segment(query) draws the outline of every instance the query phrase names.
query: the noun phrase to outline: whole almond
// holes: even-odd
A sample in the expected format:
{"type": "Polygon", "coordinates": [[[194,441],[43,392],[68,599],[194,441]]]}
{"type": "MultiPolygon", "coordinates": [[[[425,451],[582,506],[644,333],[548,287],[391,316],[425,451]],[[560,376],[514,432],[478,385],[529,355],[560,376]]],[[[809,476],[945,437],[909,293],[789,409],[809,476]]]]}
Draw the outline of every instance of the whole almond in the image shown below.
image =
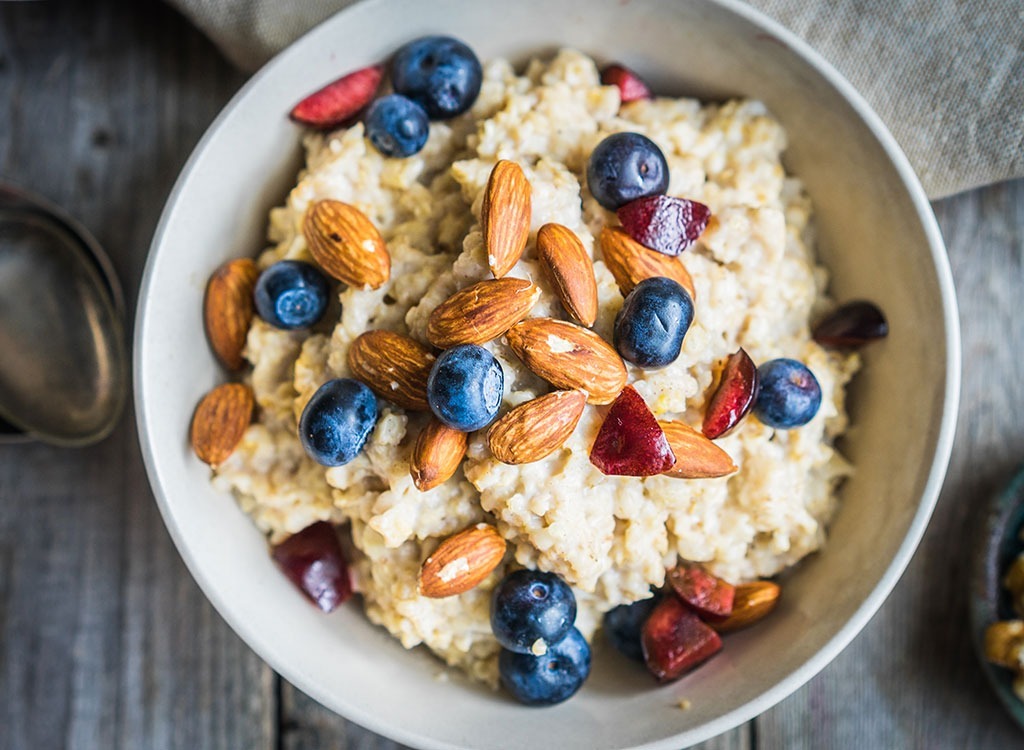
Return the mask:
{"type": "Polygon", "coordinates": [[[558,388],[566,390],[581,390],[587,394],[589,403],[603,404],[612,402],[626,384],[627,376],[625,366],[616,351],[596,333],[572,323],[549,318],[533,318],[520,322],[507,332],[508,344],[529,369],[558,388]]]}
{"type": "Polygon", "coordinates": [[[769,581],[757,581],[736,586],[732,613],[721,620],[707,622],[711,627],[720,633],[731,632],[751,625],[761,620],[775,608],[781,592],[780,588],[776,583],[769,581]]]}
{"type": "Polygon", "coordinates": [[[501,278],[511,270],[519,260],[526,246],[531,222],[531,187],[522,169],[517,163],[502,159],[494,166],[485,189],[481,210],[481,225],[490,268],[495,278],[501,278]]]}
{"type": "Polygon", "coordinates": [[[375,330],[362,333],[352,343],[348,352],[348,365],[353,375],[367,385],[378,395],[405,409],[423,411],[429,408],[427,401],[427,382],[435,357],[426,346],[403,334],[386,330],[375,330]]]}
{"type": "Polygon", "coordinates": [[[475,587],[485,579],[503,559],[507,543],[493,526],[481,523],[445,539],[430,557],[422,564],[419,577],[419,590],[422,595],[431,598],[441,598],[463,593],[475,587]]]}
{"type": "Polygon", "coordinates": [[[566,311],[577,321],[588,328],[596,321],[598,303],[596,281],[592,262],[578,236],[566,227],[559,224],[550,223],[542,226],[537,235],[537,248],[540,261],[566,311]]]}
{"type": "Polygon", "coordinates": [[[680,421],[659,421],[676,459],[674,466],[664,474],[674,477],[690,479],[723,477],[738,470],[728,453],[700,432],[680,421]]]}
{"type": "Polygon", "coordinates": [[[496,459],[507,464],[523,464],[543,459],[565,444],[581,418],[586,402],[586,394],[580,391],[556,391],[521,404],[510,411],[492,425],[488,434],[489,448],[496,459]]]}
{"type": "Polygon", "coordinates": [[[306,214],[303,227],[303,232],[314,260],[330,276],[354,287],[377,289],[390,278],[390,256],[382,236],[367,216],[354,206],[335,200],[320,200],[311,205],[306,214]]]}
{"type": "Polygon", "coordinates": [[[541,290],[529,281],[516,278],[483,280],[456,292],[432,311],[427,324],[427,338],[436,347],[445,348],[468,343],[481,344],[501,336],[512,326],[525,318],[540,297],[541,290]]]}
{"type": "Polygon", "coordinates": [[[680,258],[668,256],[649,249],[634,240],[621,227],[603,227],[599,236],[599,243],[605,264],[615,279],[622,294],[626,295],[640,281],[654,277],[667,277],[676,281],[687,290],[692,299],[696,298],[692,278],[680,258]]]}
{"type": "Polygon", "coordinates": [[[244,364],[242,353],[254,313],[253,292],[258,275],[257,267],[253,260],[247,258],[230,260],[219,266],[209,279],[204,296],[204,320],[206,332],[213,351],[228,370],[239,370],[244,364]]]}
{"type": "Polygon", "coordinates": [[[410,472],[416,487],[422,491],[427,491],[447,481],[456,471],[466,452],[467,446],[467,434],[443,424],[436,417],[432,418],[419,434],[410,461],[410,472]]]}
{"type": "Polygon", "coordinates": [[[205,395],[198,405],[193,416],[190,433],[193,450],[200,460],[215,467],[227,459],[238,445],[251,422],[255,399],[250,386],[236,383],[227,383],[218,386],[205,395]]]}

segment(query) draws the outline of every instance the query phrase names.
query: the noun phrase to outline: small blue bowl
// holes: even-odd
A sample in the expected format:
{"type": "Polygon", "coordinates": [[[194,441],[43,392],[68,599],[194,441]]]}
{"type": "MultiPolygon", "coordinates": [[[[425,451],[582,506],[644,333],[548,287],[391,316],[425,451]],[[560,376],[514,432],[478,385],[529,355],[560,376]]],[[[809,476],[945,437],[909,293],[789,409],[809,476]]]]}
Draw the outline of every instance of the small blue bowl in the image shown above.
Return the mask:
{"type": "Polygon", "coordinates": [[[1019,619],[1012,606],[1010,596],[1001,583],[1009,566],[1024,549],[1024,541],[1019,537],[1024,526],[1024,467],[1021,467],[1008,485],[989,502],[986,518],[977,538],[969,581],[969,610],[971,633],[976,653],[988,680],[1007,712],[1024,729],[1024,704],[1014,691],[1012,685],[1013,675],[1011,671],[988,662],[984,656],[984,635],[988,626],[998,620],[1019,619]]]}

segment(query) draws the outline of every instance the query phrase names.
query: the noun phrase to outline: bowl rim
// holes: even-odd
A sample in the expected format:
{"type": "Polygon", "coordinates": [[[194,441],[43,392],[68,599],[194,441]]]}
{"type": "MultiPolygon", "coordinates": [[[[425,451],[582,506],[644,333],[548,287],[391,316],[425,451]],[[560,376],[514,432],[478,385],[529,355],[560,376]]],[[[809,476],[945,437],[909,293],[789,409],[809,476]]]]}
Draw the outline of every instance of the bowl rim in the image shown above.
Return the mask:
{"type": "MultiPolygon", "coordinates": [[[[887,598],[913,557],[930,519],[944,481],[954,441],[961,386],[961,338],[955,288],[943,238],[922,185],[900,146],[877,114],[853,85],[811,46],[772,18],[738,0],[705,0],[772,34],[826,81],[846,100],[881,146],[911,200],[928,243],[942,305],[942,318],[946,336],[945,385],[942,411],[932,461],[917,509],[901,544],[882,577],[847,622],[813,656],[759,696],[713,720],[668,737],[633,746],[632,750],[675,750],[681,742],[696,744],[743,724],[785,699],[822,670],[859,634],[887,598]]],[[[214,136],[242,100],[282,61],[300,53],[307,39],[324,24],[359,7],[382,5],[392,0],[361,0],[330,16],[273,57],[238,90],[211,123],[185,163],[167,199],[152,240],[140,286],[133,347],[134,400],[140,445],[147,473],[162,519],[187,568],[213,607],[241,639],[277,673],[330,710],[367,729],[401,743],[427,750],[465,750],[466,746],[423,736],[363,710],[359,706],[326,694],[311,683],[307,676],[286,660],[275,644],[261,636],[257,627],[235,616],[225,603],[213,596],[214,587],[193,557],[172,514],[158,469],[149,429],[143,358],[145,333],[150,326],[148,299],[157,255],[191,172],[214,136]]]]}

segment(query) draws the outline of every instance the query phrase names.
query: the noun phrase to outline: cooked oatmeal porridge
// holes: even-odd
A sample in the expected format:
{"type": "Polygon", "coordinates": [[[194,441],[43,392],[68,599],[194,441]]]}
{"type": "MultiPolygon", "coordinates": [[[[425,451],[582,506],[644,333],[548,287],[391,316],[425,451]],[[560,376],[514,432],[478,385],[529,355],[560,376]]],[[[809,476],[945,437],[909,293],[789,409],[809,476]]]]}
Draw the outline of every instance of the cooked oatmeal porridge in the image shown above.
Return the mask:
{"type": "MultiPolygon", "coordinates": [[[[607,609],[649,596],[678,558],[704,563],[712,573],[734,583],[771,576],[821,547],[836,507],[835,486],[851,469],[832,446],[847,424],[843,388],[860,363],[856,354],[825,351],[810,338],[809,321],[830,303],[824,296],[828,273],[814,260],[810,202],[797,179],[787,176],[781,163],[786,134],[761,103],[749,100],[707,105],[692,99],[657,98],[621,105],[619,88],[601,85],[594,61],[579,52],[564,49],[549,61],[533,60],[521,76],[503,59],[486,64],[481,92],[469,113],[431,125],[429,139],[421,152],[405,159],[385,158],[369,144],[362,125],[306,137],[307,165],[284,205],[270,212],[270,246],[257,261],[261,269],[283,259],[311,260],[302,225],[311,202],[332,198],[360,208],[380,230],[391,256],[391,278],[376,290],[347,288],[314,331],[282,331],[254,317],[245,348],[259,414],[232,455],[215,469],[215,485],[231,492],[274,543],[320,520],[346,524],[351,533],[349,562],[369,619],[389,629],[408,649],[423,643],[447,662],[488,683],[496,684],[498,646],[489,623],[491,591],[512,565],[555,572],[572,586],[579,604],[576,626],[589,639],[607,609]],[[669,193],[709,205],[713,217],[698,243],[682,256],[695,285],[695,314],[678,358],[664,369],[647,370],[627,364],[630,381],[659,420],[679,419],[699,428],[718,363],[742,346],[756,363],[784,356],[804,361],[820,382],[823,402],[815,418],[798,430],[776,430],[751,417],[718,442],[740,470],[719,479],[606,476],[588,458],[606,408],[589,404],[566,445],[543,460],[519,465],[498,463],[488,449],[485,429],[471,434],[466,459],[453,478],[424,493],[415,486],[409,470],[412,447],[428,416],[380,401],[380,416],[364,451],[346,465],[327,469],[307,457],[297,435],[297,419],[318,386],[333,378],[350,376],[347,355],[354,339],[371,328],[402,332],[426,344],[427,317],[454,292],[491,276],[479,222],[483,192],[497,159],[513,160],[522,167],[532,190],[532,228],[526,252],[508,275],[533,281],[543,291],[530,317],[567,317],[538,263],[534,238],[540,226],[554,221],[574,231],[593,260],[599,298],[595,331],[608,341],[623,298],[596,242],[602,227],[619,222],[589,194],[584,177],[590,153],[606,136],[623,130],[646,135],[660,147],[669,164],[669,193]],[[444,538],[482,521],[494,523],[509,545],[505,559],[481,585],[457,596],[428,599],[417,592],[420,566],[444,538]]],[[[503,411],[549,392],[552,387],[526,368],[503,337],[484,345],[504,368],[503,411]]]]}

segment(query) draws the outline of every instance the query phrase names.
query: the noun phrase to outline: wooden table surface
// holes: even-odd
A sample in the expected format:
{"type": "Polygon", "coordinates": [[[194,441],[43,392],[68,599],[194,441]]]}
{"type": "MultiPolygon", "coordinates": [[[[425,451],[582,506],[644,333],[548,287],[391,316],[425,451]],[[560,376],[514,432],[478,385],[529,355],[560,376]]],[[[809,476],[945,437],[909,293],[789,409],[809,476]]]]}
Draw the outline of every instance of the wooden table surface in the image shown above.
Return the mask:
{"type": "MultiPolygon", "coordinates": [[[[208,748],[385,750],[398,746],[328,712],[272,672],[220,619],[191,579],[164,529],[143,470],[131,408],[113,435],[95,447],[73,451],[37,445],[0,446],[0,749],[203,750],[208,748]]],[[[946,485],[921,548],[888,601],[852,645],[802,689],[755,720],[700,746],[707,748],[1006,748],[1024,745],[1024,736],[997,706],[971,651],[966,617],[964,551],[981,503],[1009,477],[1024,455],[1024,383],[1019,363],[1024,337],[1024,316],[1017,312],[1024,287],[1024,180],[971,192],[934,204],[947,243],[960,301],[965,367],[959,429],[946,485]]],[[[99,2],[0,2],[0,177],[40,192],[67,208],[95,233],[114,261],[133,306],[152,233],[175,176],[210,121],[244,81],[188,23],[153,0],[103,0],[99,2]]]]}

